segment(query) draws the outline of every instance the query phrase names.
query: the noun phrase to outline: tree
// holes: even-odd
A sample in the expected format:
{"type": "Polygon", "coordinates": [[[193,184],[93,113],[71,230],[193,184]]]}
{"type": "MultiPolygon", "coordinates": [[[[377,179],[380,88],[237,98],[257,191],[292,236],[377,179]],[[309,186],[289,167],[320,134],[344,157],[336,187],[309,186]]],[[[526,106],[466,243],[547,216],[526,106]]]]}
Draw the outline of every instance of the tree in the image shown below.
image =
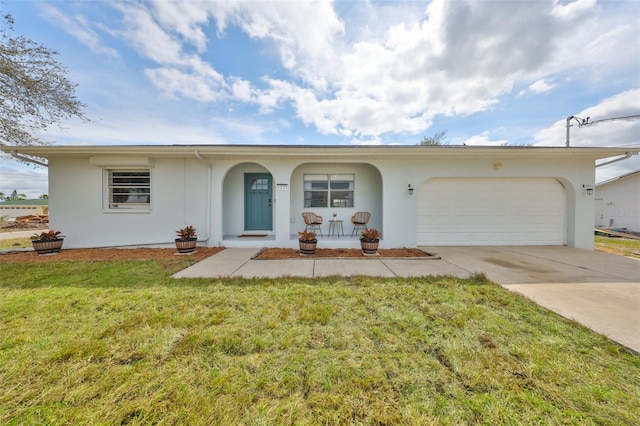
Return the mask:
{"type": "Polygon", "coordinates": [[[17,193],[17,190],[14,190],[11,194],[11,195],[6,197],[5,200],[8,201],[13,201],[24,200],[28,197],[24,194],[21,194],[17,193]]]}
{"type": "Polygon", "coordinates": [[[40,145],[47,144],[34,135],[35,130],[45,130],[52,125],[74,116],[86,120],[82,110],[86,106],[75,97],[76,86],[66,78],[67,70],[54,58],[58,53],[22,36],[12,37],[14,19],[7,14],[0,18],[0,145],[40,145]]]}
{"type": "Polygon", "coordinates": [[[419,145],[426,146],[441,145],[445,144],[443,140],[447,133],[447,130],[443,130],[430,137],[425,136],[420,142],[419,145]]]}
{"type": "Polygon", "coordinates": [[[47,199],[49,198],[48,195],[49,194],[42,194],[37,198],[42,199],[47,199]]]}

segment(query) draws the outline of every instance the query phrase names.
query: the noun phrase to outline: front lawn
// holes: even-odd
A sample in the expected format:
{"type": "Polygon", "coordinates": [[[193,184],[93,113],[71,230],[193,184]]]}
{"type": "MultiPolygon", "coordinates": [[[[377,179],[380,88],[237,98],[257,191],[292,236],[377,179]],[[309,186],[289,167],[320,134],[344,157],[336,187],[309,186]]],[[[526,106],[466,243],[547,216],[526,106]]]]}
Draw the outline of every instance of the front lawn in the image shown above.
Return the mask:
{"type": "Polygon", "coordinates": [[[640,240],[621,238],[615,238],[596,235],[594,243],[595,250],[615,254],[636,258],[640,259],[640,240]]]}
{"type": "Polygon", "coordinates": [[[466,280],[443,277],[428,279],[392,279],[346,278],[257,280],[223,279],[172,280],[169,275],[186,265],[183,259],[156,261],[91,261],[0,264],[0,424],[237,424],[260,425],[303,424],[455,425],[464,424],[638,424],[640,420],[640,358],[599,335],[547,311],[479,276],[466,280]]]}

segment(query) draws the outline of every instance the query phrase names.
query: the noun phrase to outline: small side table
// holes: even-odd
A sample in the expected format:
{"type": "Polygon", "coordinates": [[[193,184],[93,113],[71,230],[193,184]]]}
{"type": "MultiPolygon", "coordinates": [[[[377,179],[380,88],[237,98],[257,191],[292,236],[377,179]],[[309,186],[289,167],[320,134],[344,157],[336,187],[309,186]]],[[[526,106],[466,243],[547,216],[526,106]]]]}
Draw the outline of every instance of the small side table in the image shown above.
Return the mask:
{"type": "Polygon", "coordinates": [[[330,236],[336,233],[339,239],[340,235],[345,236],[344,232],[343,227],[343,220],[330,220],[329,223],[329,231],[328,233],[330,236]]]}

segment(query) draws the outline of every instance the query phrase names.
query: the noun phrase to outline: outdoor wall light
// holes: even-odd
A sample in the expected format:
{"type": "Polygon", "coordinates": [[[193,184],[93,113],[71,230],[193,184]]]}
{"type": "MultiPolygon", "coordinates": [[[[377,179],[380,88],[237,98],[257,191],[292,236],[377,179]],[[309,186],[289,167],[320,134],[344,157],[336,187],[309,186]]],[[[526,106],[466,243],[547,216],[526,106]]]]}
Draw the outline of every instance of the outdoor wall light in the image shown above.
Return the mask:
{"type": "Polygon", "coordinates": [[[594,191],[593,186],[589,185],[585,185],[583,184],[584,191],[588,194],[586,195],[592,195],[594,191]]]}
{"type": "Polygon", "coordinates": [[[411,184],[408,184],[408,191],[410,195],[413,195],[414,190],[415,189],[411,187],[411,184]]]}

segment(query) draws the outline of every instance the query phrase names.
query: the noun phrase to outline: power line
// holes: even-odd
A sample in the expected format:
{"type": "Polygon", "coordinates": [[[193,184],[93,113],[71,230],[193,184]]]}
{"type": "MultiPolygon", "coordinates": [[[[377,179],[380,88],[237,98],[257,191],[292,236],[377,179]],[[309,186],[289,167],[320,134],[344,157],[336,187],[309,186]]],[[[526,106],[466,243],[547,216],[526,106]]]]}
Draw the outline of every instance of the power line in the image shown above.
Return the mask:
{"type": "Polygon", "coordinates": [[[595,124],[601,122],[611,121],[624,120],[638,118],[640,118],[640,115],[629,115],[631,116],[618,117],[608,118],[597,120],[590,122],[588,122],[590,117],[586,118],[586,123],[582,124],[586,126],[595,124]]]}
{"type": "Polygon", "coordinates": [[[614,117],[597,120],[593,121],[589,121],[591,117],[584,119],[573,115],[566,118],[566,147],[570,147],[570,127],[572,127],[571,122],[573,119],[577,123],[579,127],[588,126],[598,123],[602,122],[623,120],[634,119],[640,118],[640,115],[633,115],[618,117],[614,117]]]}

